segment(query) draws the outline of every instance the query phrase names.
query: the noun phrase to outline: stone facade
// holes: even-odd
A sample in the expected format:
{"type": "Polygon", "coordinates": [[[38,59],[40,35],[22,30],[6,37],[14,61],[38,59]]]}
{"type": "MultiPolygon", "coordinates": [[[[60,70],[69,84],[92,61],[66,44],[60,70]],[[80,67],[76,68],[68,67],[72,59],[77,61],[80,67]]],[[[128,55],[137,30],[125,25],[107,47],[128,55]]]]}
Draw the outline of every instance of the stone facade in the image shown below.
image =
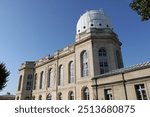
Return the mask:
{"type": "Polygon", "coordinates": [[[143,85],[144,87],[142,91],[138,93],[144,94],[143,95],[147,98],[145,99],[150,99],[150,62],[145,63],[136,65],[126,68],[124,68],[112,71],[108,73],[94,77],[93,78],[93,83],[94,85],[92,86],[94,91],[95,96],[96,94],[96,99],[106,99],[104,91],[107,89],[111,89],[112,93],[112,99],[115,100],[134,100],[138,99],[138,95],[137,93],[136,86],[138,86],[143,85]]]}
{"type": "Polygon", "coordinates": [[[134,69],[126,68],[128,69],[123,68],[123,63],[121,49],[122,44],[119,40],[117,34],[109,26],[110,22],[104,20],[103,13],[96,11],[92,10],[82,16],[77,25],[78,29],[77,31],[76,40],[74,44],[66,47],[54,53],[55,55],[47,56],[37,61],[28,61],[22,64],[19,70],[20,70],[18,87],[16,95],[16,99],[25,100],[39,100],[43,99],[44,100],[48,99],[57,100],[84,100],[107,99],[137,99],[137,95],[138,91],[135,93],[135,89],[140,91],[143,90],[143,85],[144,83],[144,90],[146,90],[146,98],[142,96],[142,99],[149,99],[150,87],[149,71],[150,67],[143,67],[139,66],[138,68],[134,69]],[[88,18],[87,15],[92,18],[84,22],[88,28],[84,26],[82,32],[80,32],[80,28],[82,28],[80,23],[88,18]],[[94,23],[89,25],[89,23],[93,22],[97,17],[99,19],[94,23]],[[100,22],[103,16],[103,20],[102,24],[95,25],[100,22]],[[101,25],[105,25],[101,29],[101,25]],[[139,82],[142,85],[138,86],[139,82]]]}

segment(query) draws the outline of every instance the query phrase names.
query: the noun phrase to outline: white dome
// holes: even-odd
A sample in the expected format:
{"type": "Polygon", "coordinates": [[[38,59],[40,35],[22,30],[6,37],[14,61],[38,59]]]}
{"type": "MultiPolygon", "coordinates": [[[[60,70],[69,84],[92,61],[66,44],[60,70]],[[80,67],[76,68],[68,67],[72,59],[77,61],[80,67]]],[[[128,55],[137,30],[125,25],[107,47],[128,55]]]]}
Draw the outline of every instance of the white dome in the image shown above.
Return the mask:
{"type": "Polygon", "coordinates": [[[78,21],[76,28],[76,34],[79,34],[90,28],[99,28],[97,29],[107,28],[112,29],[112,26],[110,21],[108,17],[105,16],[102,10],[91,10],[89,11],[88,11],[82,15],[78,21]]]}

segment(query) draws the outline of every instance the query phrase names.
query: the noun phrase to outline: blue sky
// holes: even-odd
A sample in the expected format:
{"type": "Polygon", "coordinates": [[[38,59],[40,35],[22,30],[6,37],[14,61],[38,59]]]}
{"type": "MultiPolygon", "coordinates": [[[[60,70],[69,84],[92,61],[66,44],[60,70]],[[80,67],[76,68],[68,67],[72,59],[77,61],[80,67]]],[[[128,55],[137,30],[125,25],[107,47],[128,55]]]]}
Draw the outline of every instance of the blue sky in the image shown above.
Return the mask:
{"type": "Polygon", "coordinates": [[[9,77],[9,81],[7,84],[7,86],[0,94],[4,94],[8,91],[15,94],[17,89],[19,73],[18,71],[20,64],[26,61],[32,61],[37,60],[43,57],[53,53],[58,50],[70,44],[74,43],[75,39],[76,29],[76,24],[80,16],[88,10],[95,9],[99,9],[103,8],[104,12],[111,19],[113,26],[114,30],[118,35],[120,40],[123,44],[122,47],[122,51],[124,63],[125,66],[128,66],[149,61],[150,61],[150,45],[150,21],[142,22],[141,21],[139,16],[129,8],[129,4],[132,0],[98,0],[0,0],[0,61],[6,63],[7,68],[9,69],[11,73],[9,77]]]}

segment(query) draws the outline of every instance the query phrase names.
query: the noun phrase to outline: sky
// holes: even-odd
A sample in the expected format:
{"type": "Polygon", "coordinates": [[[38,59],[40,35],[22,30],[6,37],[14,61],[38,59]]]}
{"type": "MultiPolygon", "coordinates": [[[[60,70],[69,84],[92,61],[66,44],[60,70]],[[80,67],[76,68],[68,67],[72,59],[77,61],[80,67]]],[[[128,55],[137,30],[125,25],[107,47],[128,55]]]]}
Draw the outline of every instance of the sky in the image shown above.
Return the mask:
{"type": "Polygon", "coordinates": [[[46,56],[50,54],[51,55],[58,50],[67,46],[75,42],[76,29],[76,25],[78,20],[82,14],[89,10],[95,9],[98,10],[102,8],[104,12],[110,19],[112,23],[113,27],[115,33],[117,33],[119,38],[122,43],[122,53],[125,67],[145,62],[150,61],[150,20],[148,21],[142,22],[140,18],[129,6],[129,4],[133,0],[0,0],[0,62],[4,62],[7,68],[10,72],[9,80],[4,90],[0,92],[0,95],[9,92],[15,95],[18,84],[19,74],[19,70],[20,64],[26,61],[35,61],[46,56]]]}

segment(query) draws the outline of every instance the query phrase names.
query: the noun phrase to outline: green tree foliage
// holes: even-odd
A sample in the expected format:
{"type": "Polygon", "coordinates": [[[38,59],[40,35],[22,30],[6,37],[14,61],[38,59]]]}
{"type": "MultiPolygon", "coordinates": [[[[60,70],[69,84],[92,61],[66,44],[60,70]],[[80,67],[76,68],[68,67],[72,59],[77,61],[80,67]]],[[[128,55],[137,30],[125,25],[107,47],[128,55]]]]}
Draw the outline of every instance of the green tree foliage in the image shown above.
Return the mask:
{"type": "Polygon", "coordinates": [[[5,86],[6,88],[6,84],[8,80],[8,77],[10,73],[6,68],[5,64],[4,63],[0,63],[0,92],[5,86]]]}
{"type": "Polygon", "coordinates": [[[150,18],[150,0],[133,0],[133,1],[131,4],[130,2],[130,6],[133,10],[137,12],[137,14],[141,16],[141,20],[144,21],[149,20],[150,18]]]}

